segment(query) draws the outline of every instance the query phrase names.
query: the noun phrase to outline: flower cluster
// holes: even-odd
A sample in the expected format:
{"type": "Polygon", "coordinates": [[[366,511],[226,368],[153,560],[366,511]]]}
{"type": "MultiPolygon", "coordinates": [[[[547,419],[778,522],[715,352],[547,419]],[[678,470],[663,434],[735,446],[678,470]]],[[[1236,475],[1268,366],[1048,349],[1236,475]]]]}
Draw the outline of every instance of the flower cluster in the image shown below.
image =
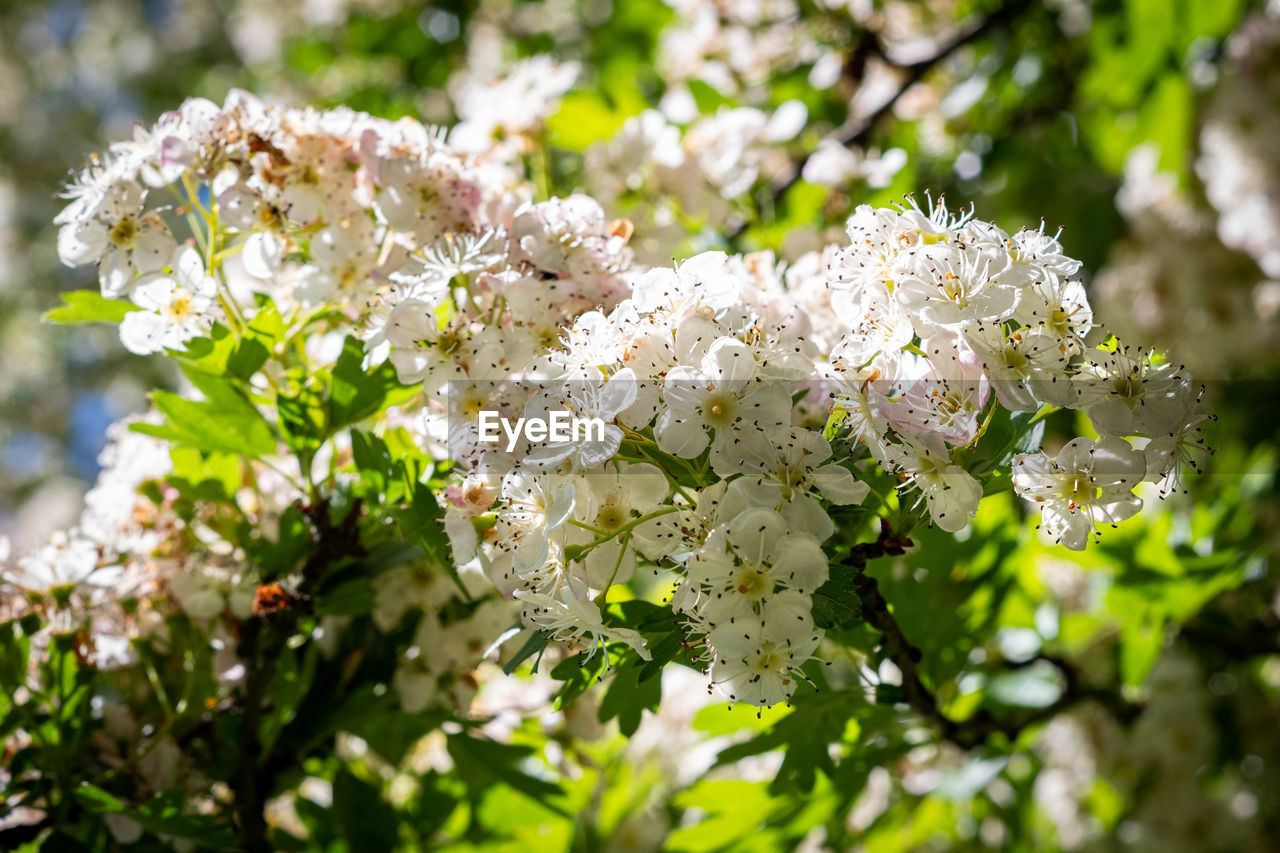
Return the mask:
{"type": "MultiPolygon", "coordinates": [[[[1001,475],[1041,508],[1047,534],[1078,550],[1100,523],[1121,521],[1142,505],[1134,490],[1144,481],[1174,477],[1202,443],[1190,380],[1176,367],[1120,346],[1095,327],[1075,262],[1043,228],[1009,235],[993,225],[910,203],[894,209],[860,208],[849,222],[850,242],[780,270],[766,254],[735,258],[716,251],[635,275],[629,296],[610,309],[579,313],[558,345],[521,364],[521,337],[506,338],[487,360],[514,382],[449,384],[453,403],[423,418],[427,431],[468,437],[451,449],[468,470],[448,510],[457,558],[475,561],[503,592],[522,602],[525,623],[577,644],[623,642],[648,655],[635,631],[611,625],[601,605],[612,584],[628,581],[643,562],[674,571],[671,605],[710,664],[711,677],[735,700],[771,705],[790,696],[822,637],[812,618],[812,593],[828,579],[828,550],[838,527],[831,516],[868,499],[875,468],[896,479],[908,503],[913,492],[934,525],[956,532],[975,514],[986,483],[1001,475]],[[607,422],[603,438],[581,442],[523,442],[516,450],[476,442],[476,412],[487,407],[534,419],[560,409],[607,422]],[[994,459],[982,439],[998,417],[1027,429],[1055,408],[1084,409],[1102,440],[1075,439],[1055,457],[1000,447],[994,459]],[[1139,451],[1125,437],[1147,439],[1139,451]]],[[[441,311],[417,305],[421,325],[441,311]]]]}
{"type": "MultiPolygon", "coordinates": [[[[1070,548],[1085,548],[1090,534],[1139,510],[1138,485],[1163,479],[1170,489],[1203,444],[1194,392],[1183,369],[1121,345],[1095,324],[1075,262],[1044,227],[1012,233],[933,203],[857,209],[847,224],[848,241],[779,265],[771,254],[702,253],[669,267],[638,265],[629,242],[636,227],[585,194],[534,202],[503,141],[477,115],[459,148],[446,133],[347,111],[274,110],[238,92],[222,107],[193,100],[86,170],[72,186],[58,245],[67,264],[97,263],[103,296],[130,300],[120,335],[134,352],[177,351],[221,328],[277,338],[252,371],[247,401],[192,373],[198,395],[240,413],[277,402],[281,437],[241,472],[200,474],[228,484],[235,508],[269,535],[297,508],[349,480],[357,440],[345,431],[302,453],[309,372],[334,364],[336,335],[356,334],[370,370],[382,365],[407,387],[394,405],[365,414],[371,434],[411,433],[427,464],[406,497],[442,517],[453,565],[404,564],[378,574],[373,621],[390,636],[412,606],[424,613],[394,677],[405,707],[469,703],[473,669],[502,643],[514,618],[572,650],[619,649],[650,660],[650,640],[607,607],[610,590],[656,568],[686,647],[731,700],[767,706],[790,699],[824,635],[813,605],[843,547],[896,501],[899,520],[959,532],[988,490],[1009,487],[1041,508],[1045,532],[1070,548]],[[600,432],[571,440],[513,433],[509,442],[485,443],[481,414],[544,422],[559,411],[600,423],[600,432]],[[1084,411],[1100,439],[1074,438],[1054,456],[1039,451],[1039,422],[1059,407],[1084,411]]],[[[19,587],[119,584],[127,573],[142,600],[169,600],[191,618],[222,626],[309,596],[307,572],[264,577],[220,508],[187,507],[174,483],[196,462],[165,442],[185,434],[157,415],[140,450],[118,449],[77,533],[19,561],[19,587]]],[[[739,148],[716,153],[715,144],[694,158],[705,179],[753,176],[739,148]]],[[[735,139],[768,132],[762,115],[724,117],[735,139]]],[[[326,643],[342,632],[342,620],[325,621],[326,643]]]]}
{"type": "Polygon", "coordinates": [[[412,121],[391,122],[344,109],[325,111],[268,108],[251,95],[234,91],[223,106],[192,99],[129,142],[118,143],[77,177],[67,194],[72,200],[59,216],[59,256],[69,266],[97,263],[103,296],[130,299],[140,310],[131,312],[121,327],[122,342],[133,352],[146,353],[177,347],[219,322],[253,311],[256,294],[270,297],[285,311],[289,305],[330,306],[356,315],[415,251],[450,252],[458,235],[489,233],[511,220],[526,191],[502,159],[463,154],[447,143],[444,134],[412,121]],[[186,223],[191,241],[180,244],[174,235],[186,223]],[[219,271],[227,285],[219,290],[213,278],[219,271]]]}
{"type": "MultiPolygon", "coordinates": [[[[195,99],[92,162],[67,189],[71,201],[59,217],[59,255],[69,266],[96,263],[102,296],[131,302],[119,329],[123,344],[135,353],[184,352],[196,337],[206,344],[217,326],[242,331],[269,315],[289,318],[292,338],[313,367],[332,365],[336,352],[325,343],[344,332],[360,332],[383,357],[394,343],[392,361],[406,382],[440,383],[463,376],[507,376],[500,363],[523,363],[556,338],[556,329],[582,307],[620,298],[629,261],[627,223],[605,221],[599,205],[584,196],[532,204],[530,186],[510,166],[510,153],[498,145],[456,145],[444,133],[409,120],[391,122],[343,109],[324,112],[269,107],[238,91],[222,107],[195,99]]],[[[86,655],[102,668],[136,663],[131,644],[163,637],[166,614],[178,611],[201,626],[218,653],[216,678],[230,686],[244,677],[233,639],[237,622],[300,598],[297,574],[270,581],[237,537],[236,513],[267,537],[317,494],[305,484],[323,480],[352,458],[346,434],[305,461],[278,444],[274,453],[221,468],[193,450],[142,432],[163,433],[163,418],[154,412],[142,422],[120,422],[101,461],[105,467],[77,526],[0,570],[15,594],[5,602],[9,615],[41,614],[49,631],[72,631],[86,639],[86,655]],[[189,501],[190,465],[225,489],[232,506],[189,501]]],[[[432,614],[420,623],[394,681],[407,708],[442,701],[465,710],[477,685],[470,675],[514,618],[511,604],[496,596],[476,610],[443,618],[439,613],[460,591],[445,576],[416,561],[380,575],[372,617],[386,634],[397,630],[413,608],[432,614]]],[[[252,377],[255,388],[278,391],[286,371],[275,364],[252,377]]],[[[463,578],[466,595],[485,595],[472,578],[463,578]]]]}

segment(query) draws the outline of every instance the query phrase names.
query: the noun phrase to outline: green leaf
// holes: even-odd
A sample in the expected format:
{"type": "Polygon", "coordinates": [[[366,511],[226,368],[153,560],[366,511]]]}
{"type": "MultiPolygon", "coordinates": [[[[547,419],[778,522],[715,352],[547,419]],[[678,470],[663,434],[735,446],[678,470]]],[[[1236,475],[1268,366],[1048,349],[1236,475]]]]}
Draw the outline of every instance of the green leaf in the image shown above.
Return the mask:
{"type": "Polygon", "coordinates": [[[404,391],[396,397],[405,400],[417,390],[400,385],[394,367],[387,361],[366,370],[362,367],[365,356],[363,345],[355,337],[348,337],[332,373],[332,385],[330,394],[328,428],[331,434],[344,427],[359,422],[376,414],[388,403],[388,395],[395,390],[404,391]]]}
{"type": "Polygon", "coordinates": [[[315,644],[308,644],[297,650],[286,649],[278,656],[270,690],[272,699],[270,712],[263,721],[261,732],[262,750],[269,753],[274,743],[288,724],[294,719],[300,703],[313,684],[318,663],[319,651],[315,644]]]}
{"type": "Polygon", "coordinates": [[[612,607],[621,617],[622,625],[640,632],[644,637],[652,659],[639,665],[641,669],[638,678],[641,683],[657,677],[668,662],[676,661],[696,669],[691,653],[686,646],[686,636],[675,615],[669,607],[662,607],[639,599],[617,604],[612,607]]]}
{"type": "Polygon", "coordinates": [[[102,323],[119,324],[128,313],[142,309],[126,301],[107,299],[98,292],[90,290],[80,290],[61,294],[63,305],[46,312],[42,317],[43,322],[61,325],[80,325],[92,323],[102,323]]]}
{"type": "MultiPolygon", "coordinates": [[[[732,779],[703,779],[676,795],[673,802],[678,808],[692,810],[689,816],[701,820],[684,822],[670,833],[662,849],[692,853],[708,853],[712,851],[741,849],[733,842],[758,835],[766,826],[769,819],[780,806],[769,794],[763,783],[732,779]]],[[[760,849],[774,849],[766,842],[760,849]]]]}
{"type": "Polygon", "coordinates": [[[325,437],[326,404],[317,382],[305,380],[297,386],[297,393],[282,393],[277,396],[277,410],[279,423],[285,443],[306,460],[323,444],[325,437]]]}
{"type": "Polygon", "coordinates": [[[769,787],[771,793],[811,791],[816,781],[816,773],[819,769],[829,777],[834,777],[835,767],[828,748],[829,743],[841,741],[848,721],[863,704],[852,691],[833,691],[804,696],[795,700],[795,709],[776,723],[768,730],[745,742],[734,745],[720,752],[716,764],[720,766],[782,747],[786,749],[782,765],[769,787]]]}
{"type": "Polygon", "coordinates": [[[564,659],[551,671],[551,677],[564,683],[557,695],[556,708],[562,708],[584,693],[600,676],[605,665],[604,655],[598,653],[590,657],[584,652],[577,655],[564,659]]]}
{"type": "Polygon", "coordinates": [[[457,576],[456,566],[452,559],[451,545],[444,528],[442,511],[431,488],[420,482],[414,484],[412,495],[406,503],[391,509],[390,514],[396,519],[405,538],[420,545],[427,560],[436,567],[450,573],[465,600],[471,597],[457,576]]]}
{"type": "Polygon", "coordinates": [[[361,484],[374,494],[380,494],[384,492],[393,467],[393,462],[386,444],[382,439],[372,433],[359,430],[351,430],[352,460],[360,474],[361,484]]]}
{"type": "Polygon", "coordinates": [[[643,709],[655,710],[661,699],[661,678],[651,678],[641,681],[642,668],[636,660],[618,667],[598,710],[598,720],[603,723],[617,716],[621,733],[628,737],[635,733],[641,721],[643,709]]]}
{"type": "Polygon", "coordinates": [[[584,151],[593,144],[609,139],[615,134],[629,115],[616,111],[600,94],[593,92],[573,92],[564,97],[558,110],[547,122],[549,141],[556,147],[571,151],[584,151]]]}
{"type": "Polygon", "coordinates": [[[371,579],[366,577],[355,577],[343,581],[328,589],[317,594],[316,611],[319,615],[358,616],[371,612],[376,604],[371,579]]]}
{"type": "Polygon", "coordinates": [[[691,79],[686,82],[687,87],[695,102],[699,112],[703,115],[711,115],[719,109],[730,105],[731,101],[714,87],[704,81],[696,79],[691,79]]]}
{"type": "Polygon", "coordinates": [[[101,788],[85,783],[75,790],[75,796],[84,808],[95,814],[118,814],[132,819],[151,832],[193,842],[202,849],[238,851],[238,845],[229,827],[212,816],[182,813],[182,796],[179,791],[160,794],[135,808],[101,788]]]}
{"type": "Polygon", "coordinates": [[[813,617],[815,626],[826,629],[847,625],[861,619],[861,601],[854,588],[854,580],[858,571],[849,565],[832,563],[830,567],[829,580],[813,592],[813,617]]]}
{"type": "Polygon", "coordinates": [[[393,807],[385,801],[377,788],[344,769],[339,771],[333,783],[333,812],[347,841],[347,849],[356,853],[379,853],[400,848],[400,841],[398,829],[400,822],[393,807]]]}
{"type": "Polygon", "coordinates": [[[504,665],[503,670],[505,674],[512,675],[523,661],[536,654],[538,658],[533,665],[533,672],[537,672],[537,667],[542,655],[550,640],[549,635],[541,631],[535,631],[508,662],[504,665]]]}
{"type": "Polygon", "coordinates": [[[170,392],[158,391],[152,393],[151,398],[156,408],[166,418],[163,425],[136,423],[131,425],[132,430],[206,451],[219,451],[257,458],[268,456],[276,451],[276,438],[271,427],[254,405],[239,395],[229,383],[208,375],[199,384],[208,399],[201,401],[191,400],[170,392]]]}
{"type": "Polygon", "coordinates": [[[187,341],[183,351],[170,351],[170,355],[182,368],[187,375],[204,374],[220,377],[228,374],[228,364],[237,347],[237,339],[230,329],[219,323],[214,323],[207,336],[198,337],[187,341]]]}
{"type": "Polygon", "coordinates": [[[239,456],[231,453],[205,452],[192,447],[172,447],[169,452],[173,465],[171,473],[166,477],[166,482],[177,489],[184,497],[193,500],[228,503],[233,503],[236,493],[243,482],[242,464],[239,456]]]}
{"type": "Polygon", "coordinates": [[[534,751],[529,747],[499,743],[491,740],[473,737],[464,732],[449,737],[447,743],[448,752],[455,762],[458,772],[473,790],[479,791],[495,783],[501,783],[522,793],[562,815],[567,816],[561,807],[547,800],[562,795],[563,791],[557,784],[531,776],[519,769],[516,764],[525,762],[534,751]]]}

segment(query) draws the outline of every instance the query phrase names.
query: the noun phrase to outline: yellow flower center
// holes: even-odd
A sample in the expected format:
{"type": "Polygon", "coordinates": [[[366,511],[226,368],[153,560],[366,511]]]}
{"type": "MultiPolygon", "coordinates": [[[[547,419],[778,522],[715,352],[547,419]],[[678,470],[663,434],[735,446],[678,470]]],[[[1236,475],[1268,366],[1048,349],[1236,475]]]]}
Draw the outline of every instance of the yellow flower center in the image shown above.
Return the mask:
{"type": "Polygon", "coordinates": [[[1072,509],[1089,504],[1097,498],[1100,490],[1091,483],[1088,477],[1076,476],[1069,481],[1065,490],[1065,494],[1072,509]]]}
{"type": "Polygon", "coordinates": [[[132,216],[127,216],[113,224],[108,233],[109,240],[117,247],[126,248],[132,247],[136,240],[140,229],[137,220],[132,216]]]}
{"type": "Polygon", "coordinates": [[[735,580],[735,587],[738,593],[752,599],[760,599],[770,592],[772,585],[769,580],[765,567],[760,564],[751,562],[742,564],[737,570],[735,580]]]}
{"type": "Polygon", "coordinates": [[[629,516],[628,510],[616,504],[605,504],[599,511],[595,520],[595,526],[601,529],[609,531],[615,530],[625,524],[629,516]]]}
{"type": "Polygon", "coordinates": [[[730,426],[737,420],[738,406],[738,401],[735,395],[725,392],[710,395],[703,408],[704,418],[709,425],[716,428],[724,428],[730,426]]]}

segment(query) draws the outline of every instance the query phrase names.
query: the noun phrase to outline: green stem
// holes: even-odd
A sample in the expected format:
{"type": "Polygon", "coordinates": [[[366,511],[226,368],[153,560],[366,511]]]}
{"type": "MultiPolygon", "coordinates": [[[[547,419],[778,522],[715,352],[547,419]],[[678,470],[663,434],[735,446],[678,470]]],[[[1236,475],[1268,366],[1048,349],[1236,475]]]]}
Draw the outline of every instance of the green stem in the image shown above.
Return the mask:
{"type": "Polygon", "coordinates": [[[582,547],[574,559],[580,559],[596,547],[620,535],[627,534],[639,525],[653,519],[679,511],[680,507],[672,506],[667,506],[636,518],[621,526],[617,529],[605,535],[582,547]]]}
{"type": "Polygon", "coordinates": [[[598,527],[573,519],[568,519],[568,523],[571,525],[591,532],[597,536],[607,535],[608,531],[598,527]]]}
{"type": "Polygon", "coordinates": [[[603,613],[608,593],[616,578],[623,560],[626,554],[627,549],[631,536],[630,531],[621,540],[618,556],[608,581],[597,597],[595,603],[597,607],[603,613]]]}

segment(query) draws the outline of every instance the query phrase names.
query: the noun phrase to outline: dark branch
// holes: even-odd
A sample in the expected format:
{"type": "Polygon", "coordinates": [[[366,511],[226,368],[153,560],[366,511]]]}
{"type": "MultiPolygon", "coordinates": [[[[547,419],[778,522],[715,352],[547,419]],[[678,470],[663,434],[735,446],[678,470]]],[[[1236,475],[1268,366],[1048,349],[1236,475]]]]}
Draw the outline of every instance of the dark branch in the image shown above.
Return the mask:
{"type": "Polygon", "coordinates": [[[1280,654],[1280,632],[1274,624],[1257,619],[1237,628],[1218,627],[1205,618],[1185,625],[1180,629],[1179,636],[1193,646],[1216,648],[1232,658],[1244,659],[1259,656],[1280,654]]]}
{"type": "Polygon", "coordinates": [[[264,813],[278,770],[289,763],[278,756],[263,754],[261,739],[261,718],[267,689],[273,676],[275,663],[296,631],[300,615],[310,609],[311,597],[331,567],[344,558],[365,555],[358,528],[362,505],[357,499],[337,525],[331,521],[327,500],[301,508],[312,525],[315,549],[303,565],[296,593],[286,591],[278,584],[264,584],[259,587],[254,606],[255,615],[240,623],[237,653],[246,668],[238,749],[233,779],[237,828],[241,849],[255,853],[271,851],[264,813]]]}
{"type": "Polygon", "coordinates": [[[893,615],[874,578],[864,572],[867,560],[878,556],[902,554],[911,540],[891,536],[886,524],[877,542],[855,545],[850,560],[858,570],[853,583],[861,599],[863,616],[870,625],[881,633],[890,658],[901,672],[903,696],[907,704],[937,730],[943,738],[964,749],[980,746],[997,733],[1012,741],[1026,728],[1047,720],[1083,702],[1092,701],[1101,704],[1123,723],[1132,722],[1142,710],[1142,705],[1127,701],[1116,692],[1084,684],[1076,666],[1064,658],[1048,654],[1014,666],[1026,666],[1036,662],[1048,662],[1060,670],[1064,683],[1060,697],[1048,706],[998,717],[983,708],[965,720],[955,720],[942,713],[934,694],[921,679],[917,667],[922,658],[922,652],[908,640],[893,615]]]}
{"type": "MultiPolygon", "coordinates": [[[[899,86],[889,98],[868,115],[851,126],[847,124],[836,131],[836,137],[842,146],[849,147],[865,144],[880,121],[892,111],[904,94],[927,74],[964,47],[987,35],[1010,26],[1024,13],[1035,6],[1033,0],[1012,0],[999,9],[969,26],[930,56],[907,64],[896,64],[885,53],[874,36],[856,42],[845,68],[861,70],[870,55],[874,55],[901,71],[904,76],[899,86]]],[[[805,167],[815,152],[811,150],[799,159],[785,178],[775,184],[770,192],[771,204],[775,208],[787,191],[799,181],[805,167]]],[[[745,222],[729,234],[730,238],[737,238],[746,227],[745,222]]]]}

